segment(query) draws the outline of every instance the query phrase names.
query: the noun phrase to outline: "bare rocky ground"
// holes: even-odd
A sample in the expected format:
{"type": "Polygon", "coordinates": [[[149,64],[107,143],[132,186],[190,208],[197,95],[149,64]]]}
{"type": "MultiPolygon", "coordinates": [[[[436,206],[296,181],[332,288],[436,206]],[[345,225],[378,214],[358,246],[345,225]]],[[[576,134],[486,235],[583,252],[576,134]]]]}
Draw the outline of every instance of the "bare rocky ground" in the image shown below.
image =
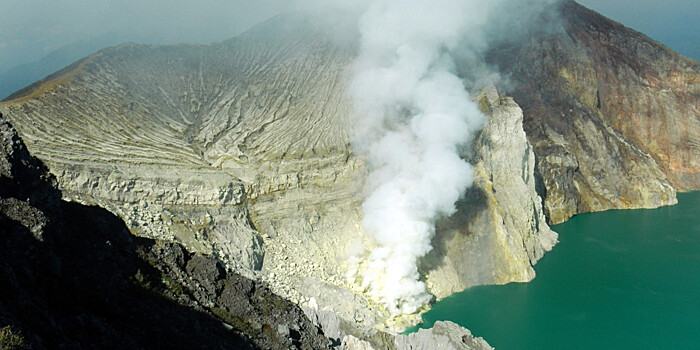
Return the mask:
{"type": "Polygon", "coordinates": [[[336,314],[307,307],[305,310],[272,292],[265,283],[247,278],[226,269],[212,256],[189,252],[180,244],[132,236],[122,220],[102,208],[62,201],[55,179],[41,161],[31,156],[10,123],[0,113],[0,280],[2,284],[0,291],[0,346],[4,349],[203,349],[374,349],[432,349],[436,343],[447,349],[491,349],[483,339],[473,337],[469,331],[452,323],[439,323],[434,329],[407,336],[378,332],[370,339],[361,339],[345,332],[336,314]],[[324,326],[332,335],[323,334],[324,326]]]}
{"type": "Polygon", "coordinates": [[[28,348],[39,349],[69,348],[74,349],[193,349],[197,348],[218,349],[262,348],[267,349],[327,349],[330,343],[317,326],[313,325],[299,307],[272,293],[266,285],[225,270],[214,257],[190,253],[178,244],[136,237],[130,234],[124,222],[113,214],[101,208],[62,201],[54,178],[40,161],[30,155],[9,123],[0,114],[0,282],[0,325],[12,325],[12,330],[22,336],[28,348]]]}
{"type": "MultiPolygon", "coordinates": [[[[0,107],[15,124],[32,152],[45,162],[57,178],[64,198],[84,204],[99,205],[120,216],[135,235],[178,242],[191,251],[214,256],[229,268],[249,277],[266,281],[276,293],[303,306],[313,298],[322,307],[329,307],[370,336],[380,327],[396,331],[419,320],[416,315],[395,320],[357,288],[360,282],[348,277],[349,247],[363,244],[369,251],[375,243],[361,227],[362,186],[366,173],[364,158],[354,155],[349,146],[350,106],[344,92],[345,76],[353,51],[293,18],[280,17],[225,43],[202,46],[152,47],[128,44],[101,52],[16,95],[0,107]]],[[[534,277],[532,266],[557,240],[547,226],[535,188],[534,155],[522,129],[522,113],[515,103],[491,89],[478,99],[492,119],[466,157],[479,164],[475,188],[457,205],[458,213],[438,224],[434,252],[420,265],[431,292],[440,298],[473,285],[527,281],[534,277]]]]}

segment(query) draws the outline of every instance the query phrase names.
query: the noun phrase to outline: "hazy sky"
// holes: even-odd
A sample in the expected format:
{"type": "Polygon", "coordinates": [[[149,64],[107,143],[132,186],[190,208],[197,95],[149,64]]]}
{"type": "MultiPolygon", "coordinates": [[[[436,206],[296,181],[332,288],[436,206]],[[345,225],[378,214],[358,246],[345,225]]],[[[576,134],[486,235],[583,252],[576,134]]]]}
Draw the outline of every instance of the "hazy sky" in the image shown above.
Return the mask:
{"type": "MultiPolygon", "coordinates": [[[[208,42],[220,41],[232,37],[260,21],[280,12],[287,11],[304,0],[200,0],[196,1],[174,0],[0,0],[0,73],[17,64],[38,60],[51,51],[68,44],[108,34],[120,33],[119,37],[129,41],[149,43],[208,42]]],[[[668,0],[663,2],[652,0],[580,0],[580,2],[681,51],[699,58],[700,52],[700,0],[668,0]]]]}
{"type": "Polygon", "coordinates": [[[667,0],[663,1],[653,0],[578,0],[578,2],[607,16],[627,26],[639,31],[689,57],[700,60],[700,0],[667,0]]]}
{"type": "Polygon", "coordinates": [[[0,0],[0,72],[16,64],[39,59],[51,51],[74,42],[110,34],[116,34],[125,40],[143,43],[205,43],[225,40],[232,37],[259,22],[291,7],[291,1],[277,0],[62,0],[0,0]]]}

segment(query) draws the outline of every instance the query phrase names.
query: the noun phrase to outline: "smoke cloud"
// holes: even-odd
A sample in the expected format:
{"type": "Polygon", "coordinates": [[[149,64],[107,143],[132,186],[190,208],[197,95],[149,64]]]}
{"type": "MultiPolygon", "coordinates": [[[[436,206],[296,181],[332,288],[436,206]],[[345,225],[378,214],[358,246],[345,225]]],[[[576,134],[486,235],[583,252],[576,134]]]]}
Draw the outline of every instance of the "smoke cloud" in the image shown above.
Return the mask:
{"type": "MultiPolygon", "coordinates": [[[[459,156],[487,119],[471,99],[465,85],[474,85],[475,81],[467,81],[458,72],[469,71],[472,77],[486,76],[484,65],[477,60],[490,43],[501,42],[504,35],[516,28],[522,29],[527,21],[514,17],[509,18],[503,10],[516,5],[516,1],[436,0],[378,0],[369,2],[359,21],[360,50],[354,64],[349,90],[358,119],[354,146],[358,152],[367,156],[369,169],[363,212],[363,228],[373,236],[376,245],[369,254],[367,266],[360,268],[356,265],[363,259],[356,257],[351,260],[351,273],[356,273],[364,289],[393,315],[415,312],[432,299],[419,277],[418,260],[430,251],[437,218],[455,213],[455,203],[473,182],[472,166],[459,156]],[[478,72],[463,66],[471,63],[478,67],[478,72]]],[[[547,3],[540,0],[529,5],[547,3]]]]}
{"type": "Polygon", "coordinates": [[[374,238],[378,247],[371,251],[369,265],[363,276],[363,286],[394,315],[413,312],[431,300],[423,282],[419,281],[418,260],[432,249],[430,242],[434,234],[434,222],[439,216],[452,214],[455,210],[454,204],[472,182],[472,170],[469,164],[460,158],[459,149],[467,145],[473,133],[483,125],[484,117],[470,98],[461,79],[455,73],[455,63],[449,52],[456,47],[465,32],[478,28],[478,18],[484,18],[483,10],[473,2],[449,0],[429,1],[413,1],[384,0],[372,2],[359,21],[361,39],[360,52],[355,63],[350,90],[356,113],[361,116],[356,144],[368,157],[370,172],[366,187],[368,195],[362,206],[364,215],[363,226],[374,238]]]}

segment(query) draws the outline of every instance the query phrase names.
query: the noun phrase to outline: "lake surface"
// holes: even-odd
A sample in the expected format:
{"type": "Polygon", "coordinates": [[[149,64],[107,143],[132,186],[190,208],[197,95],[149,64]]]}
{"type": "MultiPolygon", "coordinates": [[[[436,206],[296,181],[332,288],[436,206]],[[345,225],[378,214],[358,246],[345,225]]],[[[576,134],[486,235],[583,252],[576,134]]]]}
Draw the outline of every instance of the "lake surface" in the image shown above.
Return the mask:
{"type": "Polygon", "coordinates": [[[429,312],[423,315],[424,323],[421,328],[430,327],[437,320],[450,320],[470,329],[475,335],[483,337],[497,349],[700,349],[700,192],[678,194],[679,205],[650,210],[620,210],[578,215],[564,223],[553,227],[559,234],[560,243],[535,266],[537,277],[529,283],[474,287],[437,302],[429,312]]]}

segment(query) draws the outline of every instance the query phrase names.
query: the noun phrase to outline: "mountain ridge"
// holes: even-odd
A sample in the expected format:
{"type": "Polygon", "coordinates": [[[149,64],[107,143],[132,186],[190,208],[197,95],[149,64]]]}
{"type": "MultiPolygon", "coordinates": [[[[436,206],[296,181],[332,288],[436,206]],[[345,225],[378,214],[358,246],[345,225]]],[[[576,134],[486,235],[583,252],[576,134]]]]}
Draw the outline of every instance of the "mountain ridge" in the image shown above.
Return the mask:
{"type": "Polygon", "coordinates": [[[550,223],[559,223],[576,213],[617,208],[648,207],[675,203],[674,189],[687,190],[700,188],[697,181],[700,158],[697,139],[700,132],[699,111],[695,102],[700,98],[700,63],[681,56],[642,34],[627,28],[569,0],[563,4],[560,11],[567,20],[564,32],[530,39],[501,51],[493,50],[489,61],[500,65],[515,85],[510,92],[525,111],[525,129],[539,159],[538,172],[545,183],[545,209],[550,223]],[[585,128],[604,136],[588,139],[585,128]],[[614,159],[614,162],[600,162],[595,159],[614,159]],[[686,164],[677,168],[676,163],[686,164]]]}

